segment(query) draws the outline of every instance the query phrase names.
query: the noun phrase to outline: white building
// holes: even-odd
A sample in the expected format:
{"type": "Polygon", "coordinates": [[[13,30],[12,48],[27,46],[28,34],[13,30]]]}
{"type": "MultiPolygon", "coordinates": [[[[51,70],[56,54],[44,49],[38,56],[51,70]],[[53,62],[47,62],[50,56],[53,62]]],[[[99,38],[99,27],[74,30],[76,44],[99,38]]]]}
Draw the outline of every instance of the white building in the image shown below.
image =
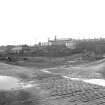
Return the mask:
{"type": "Polygon", "coordinates": [[[65,38],[61,39],[57,39],[55,35],[55,39],[53,40],[48,40],[48,45],[64,45],[69,48],[74,49],[76,46],[76,41],[70,38],[64,39],[65,38]]]}

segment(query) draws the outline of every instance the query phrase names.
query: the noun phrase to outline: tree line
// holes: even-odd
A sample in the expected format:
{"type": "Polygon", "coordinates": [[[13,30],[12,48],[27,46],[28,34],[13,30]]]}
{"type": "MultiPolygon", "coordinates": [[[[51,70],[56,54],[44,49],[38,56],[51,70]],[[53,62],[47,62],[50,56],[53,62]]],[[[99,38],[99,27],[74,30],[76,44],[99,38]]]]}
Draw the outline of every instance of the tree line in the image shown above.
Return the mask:
{"type": "Polygon", "coordinates": [[[94,39],[80,40],[76,40],[76,45],[74,46],[77,46],[73,49],[69,48],[65,45],[58,45],[42,46],[34,46],[36,47],[31,46],[31,47],[27,45],[25,45],[20,53],[11,53],[10,49],[9,51],[8,49],[6,54],[11,54],[17,56],[15,55],[22,56],[44,56],[53,57],[57,57],[70,56],[74,54],[80,54],[80,53],[84,55],[94,57],[94,56],[97,57],[102,57],[105,53],[105,39],[103,38],[99,39],[94,39]]]}

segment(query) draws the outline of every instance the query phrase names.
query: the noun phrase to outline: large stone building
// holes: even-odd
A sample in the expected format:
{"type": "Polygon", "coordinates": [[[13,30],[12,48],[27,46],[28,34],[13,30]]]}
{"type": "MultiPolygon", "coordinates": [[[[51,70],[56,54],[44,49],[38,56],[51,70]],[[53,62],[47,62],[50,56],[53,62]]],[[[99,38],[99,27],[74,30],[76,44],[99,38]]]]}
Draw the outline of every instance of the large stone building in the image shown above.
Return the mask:
{"type": "Polygon", "coordinates": [[[48,40],[48,45],[64,45],[69,48],[74,49],[76,46],[76,41],[73,39],[69,38],[65,39],[66,38],[61,39],[57,39],[55,35],[55,39],[53,40],[48,40]]]}

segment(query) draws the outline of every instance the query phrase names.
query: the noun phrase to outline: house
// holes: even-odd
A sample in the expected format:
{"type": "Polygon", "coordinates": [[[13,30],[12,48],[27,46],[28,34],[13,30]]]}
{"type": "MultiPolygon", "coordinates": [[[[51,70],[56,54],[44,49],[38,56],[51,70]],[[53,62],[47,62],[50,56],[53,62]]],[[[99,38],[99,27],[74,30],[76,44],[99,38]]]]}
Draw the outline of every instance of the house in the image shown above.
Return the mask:
{"type": "Polygon", "coordinates": [[[6,52],[7,48],[6,46],[0,46],[0,54],[4,54],[6,52]]]}
{"type": "Polygon", "coordinates": [[[22,52],[22,48],[23,50],[22,46],[16,46],[12,48],[11,51],[13,53],[18,53],[22,52]]]}
{"type": "Polygon", "coordinates": [[[16,46],[11,49],[11,52],[14,53],[20,53],[24,54],[29,52],[30,51],[30,47],[27,45],[18,45],[20,46],[16,46]]]}

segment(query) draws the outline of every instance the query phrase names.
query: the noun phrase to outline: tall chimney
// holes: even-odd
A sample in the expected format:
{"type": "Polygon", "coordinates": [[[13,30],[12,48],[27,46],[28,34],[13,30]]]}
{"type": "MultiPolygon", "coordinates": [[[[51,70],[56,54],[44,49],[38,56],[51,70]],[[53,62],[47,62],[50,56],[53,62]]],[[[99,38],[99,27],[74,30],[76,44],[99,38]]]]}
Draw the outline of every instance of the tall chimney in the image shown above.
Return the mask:
{"type": "Polygon", "coordinates": [[[55,36],[55,42],[57,39],[56,34],[55,36]]]}
{"type": "Polygon", "coordinates": [[[50,38],[48,38],[48,43],[50,40],[50,38]]]}

